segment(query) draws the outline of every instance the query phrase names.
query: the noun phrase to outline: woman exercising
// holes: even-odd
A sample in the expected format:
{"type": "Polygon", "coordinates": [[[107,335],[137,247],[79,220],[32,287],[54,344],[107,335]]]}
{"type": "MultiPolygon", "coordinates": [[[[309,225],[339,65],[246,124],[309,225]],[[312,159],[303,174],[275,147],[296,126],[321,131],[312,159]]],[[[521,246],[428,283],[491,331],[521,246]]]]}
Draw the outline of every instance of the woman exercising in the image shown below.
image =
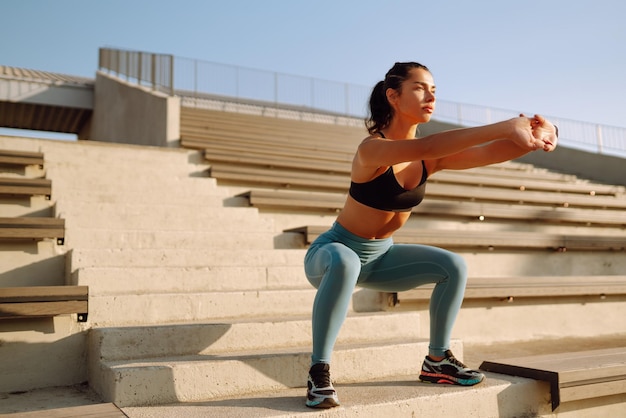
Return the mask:
{"type": "Polygon", "coordinates": [[[429,305],[430,323],[429,353],[422,364],[420,381],[471,386],[483,381],[484,375],[465,366],[450,351],[451,332],[462,303],[467,277],[466,263],[461,256],[440,248],[422,245],[393,244],[392,234],[405,224],[412,210],[424,197],[427,178],[438,171],[445,169],[461,170],[511,160],[535,150],[553,151],[557,141],[557,128],[538,114],[531,118],[522,116],[486,126],[451,130],[416,139],[417,125],[429,121],[435,109],[435,87],[432,75],[426,66],[413,62],[395,64],[374,88],[369,101],[370,115],[366,123],[370,135],[360,144],[353,159],[349,195],[333,226],[312,243],[305,257],[305,272],[310,283],[318,289],[314,302],[312,316],[313,347],[308,382],[306,406],[316,408],[328,408],[340,405],[330,378],[329,366],[334,345],[341,326],[345,320],[355,286],[386,292],[400,292],[430,283],[436,284],[429,305]]]}

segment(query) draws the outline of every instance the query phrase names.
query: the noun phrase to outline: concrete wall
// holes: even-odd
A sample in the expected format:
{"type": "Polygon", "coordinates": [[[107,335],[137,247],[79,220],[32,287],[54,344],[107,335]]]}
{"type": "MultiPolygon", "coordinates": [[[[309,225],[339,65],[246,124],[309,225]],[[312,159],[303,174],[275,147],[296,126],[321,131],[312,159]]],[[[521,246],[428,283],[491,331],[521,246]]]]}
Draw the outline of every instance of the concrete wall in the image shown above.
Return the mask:
{"type": "Polygon", "coordinates": [[[98,72],[96,76],[94,100],[94,109],[92,119],[90,139],[99,141],[157,146],[174,147],[179,145],[180,129],[180,99],[156,92],[144,87],[131,84],[102,72],[98,72]]]}

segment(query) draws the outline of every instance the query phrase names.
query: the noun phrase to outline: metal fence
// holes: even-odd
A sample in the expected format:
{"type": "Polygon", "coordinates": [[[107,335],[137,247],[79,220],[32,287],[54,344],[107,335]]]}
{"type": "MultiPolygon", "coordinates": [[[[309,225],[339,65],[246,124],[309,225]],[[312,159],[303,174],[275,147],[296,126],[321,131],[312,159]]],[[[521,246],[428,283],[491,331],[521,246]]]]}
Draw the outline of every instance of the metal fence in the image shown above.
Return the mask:
{"type": "MultiPolygon", "coordinates": [[[[366,116],[370,87],[216,63],[167,55],[115,49],[101,48],[99,69],[112,72],[131,81],[172,95],[176,94],[187,97],[204,97],[211,95],[240,100],[253,101],[275,107],[287,106],[303,110],[328,112],[349,117],[362,118],[366,116]]],[[[596,153],[626,157],[626,128],[602,125],[548,116],[551,121],[558,125],[561,145],[596,153]]],[[[464,126],[476,126],[504,120],[518,115],[517,111],[438,100],[434,119],[464,126]]]]}
{"type": "Polygon", "coordinates": [[[174,57],[171,55],[105,48],[100,48],[99,53],[99,69],[125,77],[127,81],[150,87],[155,90],[161,91],[167,94],[174,95],[174,86],[173,82],[174,66],[174,57]]]}

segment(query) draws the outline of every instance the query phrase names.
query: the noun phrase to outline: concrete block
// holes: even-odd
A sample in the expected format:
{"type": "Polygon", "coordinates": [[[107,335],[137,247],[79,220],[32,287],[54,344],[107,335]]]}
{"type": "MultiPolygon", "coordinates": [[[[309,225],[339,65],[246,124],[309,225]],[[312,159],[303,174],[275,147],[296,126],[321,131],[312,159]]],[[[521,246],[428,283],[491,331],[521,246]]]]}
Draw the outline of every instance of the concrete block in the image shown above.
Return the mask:
{"type": "Polygon", "coordinates": [[[151,230],[147,229],[129,230],[93,229],[73,228],[66,232],[65,242],[68,247],[75,248],[101,248],[124,249],[157,248],[166,249],[187,248],[191,249],[195,248],[206,251],[212,249],[228,249],[235,250],[240,248],[251,249],[269,249],[274,248],[273,237],[266,232],[239,232],[213,231],[199,232],[192,230],[151,230]]]}
{"type": "Polygon", "coordinates": [[[134,248],[88,248],[72,249],[68,255],[68,272],[84,267],[124,267],[128,266],[141,267],[152,267],[159,266],[168,267],[243,266],[303,266],[305,250],[296,250],[252,249],[243,247],[239,249],[209,248],[199,248],[195,249],[183,248],[148,248],[144,249],[134,248]]]}
{"type": "Polygon", "coordinates": [[[273,232],[275,226],[270,218],[259,219],[257,210],[253,208],[217,207],[204,208],[199,206],[192,206],[170,205],[164,202],[158,205],[153,205],[136,203],[132,204],[77,202],[68,203],[59,201],[56,206],[56,214],[65,219],[67,228],[80,228],[139,229],[153,230],[157,228],[161,230],[201,230],[210,231],[216,229],[234,231],[264,231],[273,232]]]}
{"type": "MultiPolygon", "coordinates": [[[[189,356],[176,359],[158,359],[129,362],[107,362],[102,365],[103,382],[101,393],[105,400],[114,402],[121,407],[129,406],[163,404],[177,402],[199,402],[226,396],[241,395],[266,390],[275,390],[293,387],[305,387],[306,375],[310,361],[309,351],[284,350],[270,353],[235,353],[207,358],[203,356],[189,356]]],[[[403,343],[390,343],[337,346],[334,353],[333,374],[335,380],[340,383],[372,380],[390,376],[408,376],[418,371],[423,357],[427,352],[428,342],[421,340],[407,340],[403,343]]],[[[463,351],[457,342],[453,348],[456,352],[463,351]]]]}
{"type": "MultiPolygon", "coordinates": [[[[283,349],[291,347],[305,347],[311,344],[311,320],[309,315],[305,317],[283,317],[271,319],[230,320],[183,324],[125,327],[92,328],[89,332],[90,350],[103,362],[135,359],[195,355],[221,355],[252,350],[264,350],[283,349]]],[[[420,338],[419,325],[419,314],[413,312],[393,314],[379,312],[367,315],[357,314],[350,314],[341,328],[338,340],[338,344],[364,344],[385,341],[411,340],[420,338]]]]}
{"type": "Polygon", "coordinates": [[[89,322],[92,327],[168,323],[174,323],[213,320],[220,318],[247,318],[263,316],[267,317],[289,315],[310,315],[316,290],[310,289],[251,291],[235,291],[215,293],[200,293],[134,294],[91,296],[89,302],[89,322]]]}

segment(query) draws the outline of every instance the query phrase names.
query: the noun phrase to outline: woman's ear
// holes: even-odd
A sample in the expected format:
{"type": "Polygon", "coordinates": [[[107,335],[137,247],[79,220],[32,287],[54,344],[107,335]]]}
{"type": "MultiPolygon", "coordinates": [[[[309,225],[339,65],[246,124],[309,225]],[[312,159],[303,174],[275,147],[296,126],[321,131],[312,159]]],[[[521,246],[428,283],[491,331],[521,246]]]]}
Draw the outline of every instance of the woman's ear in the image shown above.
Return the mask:
{"type": "Polygon", "coordinates": [[[395,105],[398,96],[398,92],[394,89],[392,88],[388,88],[385,93],[388,101],[390,104],[391,105],[395,105]]]}

